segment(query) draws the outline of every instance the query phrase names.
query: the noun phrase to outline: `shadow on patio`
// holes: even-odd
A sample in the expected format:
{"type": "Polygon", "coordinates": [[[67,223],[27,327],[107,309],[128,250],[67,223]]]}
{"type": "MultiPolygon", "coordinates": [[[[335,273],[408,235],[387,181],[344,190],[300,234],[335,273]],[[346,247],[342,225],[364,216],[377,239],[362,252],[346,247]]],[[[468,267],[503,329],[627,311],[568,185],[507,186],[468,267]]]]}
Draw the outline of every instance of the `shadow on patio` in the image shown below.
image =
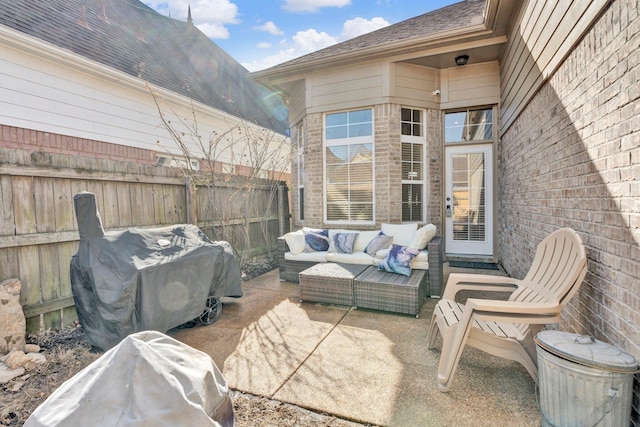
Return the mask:
{"type": "MultiPolygon", "coordinates": [[[[465,349],[451,390],[447,393],[437,391],[436,373],[441,351],[427,349],[427,329],[436,300],[428,298],[422,309],[420,318],[377,311],[319,304],[299,301],[299,289],[297,284],[279,281],[278,271],[274,270],[242,284],[245,295],[242,299],[223,299],[224,305],[222,317],[214,325],[171,331],[171,335],[183,342],[209,354],[221,370],[230,388],[275,399],[364,424],[392,426],[447,426],[451,425],[540,426],[540,415],[534,395],[535,384],[524,368],[517,363],[496,358],[469,347],[465,349]]],[[[495,271],[469,270],[473,272],[501,274],[495,271]]],[[[445,280],[450,270],[445,263],[445,280]]]]}

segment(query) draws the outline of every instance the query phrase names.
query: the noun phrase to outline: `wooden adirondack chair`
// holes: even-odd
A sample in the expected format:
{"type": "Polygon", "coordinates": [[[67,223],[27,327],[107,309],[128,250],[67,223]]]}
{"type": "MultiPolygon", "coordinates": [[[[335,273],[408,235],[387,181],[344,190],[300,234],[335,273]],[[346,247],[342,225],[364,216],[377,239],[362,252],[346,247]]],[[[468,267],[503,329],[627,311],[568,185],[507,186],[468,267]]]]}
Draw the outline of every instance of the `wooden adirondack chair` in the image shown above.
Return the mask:
{"type": "Polygon", "coordinates": [[[447,392],[449,388],[465,345],[469,345],[496,356],[516,361],[522,364],[534,379],[537,375],[537,359],[534,337],[546,324],[558,322],[563,308],[578,289],[586,274],[587,268],[586,253],[580,238],[573,229],[563,228],[552,233],[539,244],[531,267],[524,279],[520,280],[505,277],[475,274],[450,274],[442,299],[435,307],[428,333],[428,347],[433,350],[438,331],[442,335],[443,341],[438,373],[439,391],[447,392]],[[456,293],[462,290],[499,291],[508,291],[514,289],[508,301],[470,298],[464,303],[455,302],[456,293]]]}

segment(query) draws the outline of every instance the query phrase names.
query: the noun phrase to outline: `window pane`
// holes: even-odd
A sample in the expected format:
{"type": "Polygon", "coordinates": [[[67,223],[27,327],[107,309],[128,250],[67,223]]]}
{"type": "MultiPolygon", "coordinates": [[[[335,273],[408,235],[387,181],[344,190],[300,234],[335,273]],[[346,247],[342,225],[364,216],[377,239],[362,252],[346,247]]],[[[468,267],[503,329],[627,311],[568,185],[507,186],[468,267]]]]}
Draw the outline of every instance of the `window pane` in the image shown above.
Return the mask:
{"type": "Polygon", "coordinates": [[[353,124],[349,126],[349,137],[351,138],[353,137],[368,136],[372,135],[372,123],[364,123],[362,124],[357,124],[353,125],[353,124]]]}
{"type": "Polygon", "coordinates": [[[327,151],[326,162],[328,164],[342,163],[346,163],[348,157],[349,147],[346,145],[327,147],[327,151]]]}
{"type": "Polygon", "coordinates": [[[372,122],[372,110],[370,109],[367,109],[363,110],[353,111],[349,112],[349,123],[357,123],[372,122]]]}
{"type": "Polygon", "coordinates": [[[340,126],[336,127],[326,128],[326,133],[325,131],[326,138],[327,140],[345,138],[347,137],[347,130],[348,130],[347,126],[340,126]]]}
{"type": "Polygon", "coordinates": [[[343,112],[339,113],[327,114],[325,117],[325,124],[327,127],[341,125],[346,125],[347,123],[347,114],[346,112],[343,112]]]}
{"type": "Polygon", "coordinates": [[[445,142],[453,142],[464,141],[464,132],[466,120],[466,112],[458,112],[456,113],[447,113],[445,116],[445,142]]]}
{"type": "Polygon", "coordinates": [[[417,222],[422,221],[423,203],[423,186],[420,184],[402,184],[402,220],[408,222],[417,222]]]}

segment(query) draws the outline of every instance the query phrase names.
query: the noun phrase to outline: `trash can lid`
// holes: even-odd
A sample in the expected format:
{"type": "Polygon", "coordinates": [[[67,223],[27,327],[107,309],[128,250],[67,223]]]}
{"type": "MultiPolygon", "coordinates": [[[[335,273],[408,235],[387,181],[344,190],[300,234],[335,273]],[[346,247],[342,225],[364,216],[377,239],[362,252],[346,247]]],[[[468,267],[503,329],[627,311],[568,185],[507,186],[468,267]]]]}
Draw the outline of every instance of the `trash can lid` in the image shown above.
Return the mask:
{"type": "Polygon", "coordinates": [[[537,345],[554,354],[565,359],[590,367],[605,369],[610,371],[623,372],[638,372],[638,364],[635,358],[631,355],[607,343],[597,340],[590,336],[586,335],[580,335],[566,332],[550,330],[544,330],[537,334],[535,340],[537,345]]]}

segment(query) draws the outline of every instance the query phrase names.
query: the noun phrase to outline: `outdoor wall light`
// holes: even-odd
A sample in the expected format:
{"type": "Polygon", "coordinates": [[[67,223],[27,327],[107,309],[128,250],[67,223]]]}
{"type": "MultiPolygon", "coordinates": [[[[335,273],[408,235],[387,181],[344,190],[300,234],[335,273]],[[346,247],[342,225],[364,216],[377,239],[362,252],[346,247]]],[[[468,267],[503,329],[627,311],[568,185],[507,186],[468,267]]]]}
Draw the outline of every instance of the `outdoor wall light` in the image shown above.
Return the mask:
{"type": "Polygon", "coordinates": [[[468,55],[462,55],[455,57],[456,66],[463,66],[467,64],[469,57],[468,55]]]}

